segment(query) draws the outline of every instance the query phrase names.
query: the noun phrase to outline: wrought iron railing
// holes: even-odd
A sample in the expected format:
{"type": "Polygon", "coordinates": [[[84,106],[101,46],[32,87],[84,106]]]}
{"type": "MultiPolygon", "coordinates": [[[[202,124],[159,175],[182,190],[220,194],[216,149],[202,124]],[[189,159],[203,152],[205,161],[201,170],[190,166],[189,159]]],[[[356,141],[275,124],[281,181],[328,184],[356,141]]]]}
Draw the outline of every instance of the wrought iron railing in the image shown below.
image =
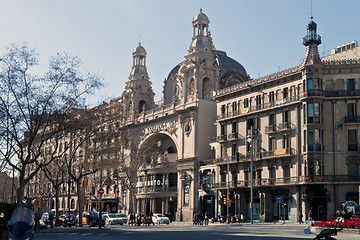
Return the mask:
{"type": "MultiPolygon", "coordinates": [[[[306,175],[308,176],[288,177],[278,178],[254,179],[253,182],[254,187],[261,187],[272,186],[277,185],[277,186],[306,184],[310,184],[339,183],[337,184],[345,183],[360,182],[360,176],[356,175],[352,176],[353,175],[316,175],[310,176],[306,175]]],[[[250,187],[250,180],[241,180],[234,182],[229,182],[229,186],[232,188],[246,188],[250,187]]],[[[227,182],[216,182],[218,183],[208,184],[202,188],[206,189],[227,188],[227,182]]]]}

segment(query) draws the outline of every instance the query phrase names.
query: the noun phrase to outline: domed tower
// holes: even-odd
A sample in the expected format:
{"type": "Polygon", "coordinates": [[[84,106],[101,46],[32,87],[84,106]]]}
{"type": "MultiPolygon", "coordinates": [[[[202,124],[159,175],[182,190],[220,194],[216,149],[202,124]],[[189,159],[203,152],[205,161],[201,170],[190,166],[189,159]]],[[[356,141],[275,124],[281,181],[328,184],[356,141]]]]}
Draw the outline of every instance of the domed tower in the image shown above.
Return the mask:
{"type": "Polygon", "coordinates": [[[321,43],[321,38],[317,33],[317,24],[313,21],[313,17],[311,17],[311,21],[307,24],[307,34],[303,39],[303,43],[307,48],[306,55],[304,60],[302,64],[303,66],[307,65],[322,64],[318,51],[318,47],[321,43]]]}
{"type": "Polygon", "coordinates": [[[147,110],[153,107],[154,103],[154,93],[151,86],[153,84],[148,80],[150,79],[147,72],[146,63],[146,56],[147,54],[145,48],[139,44],[133,51],[133,64],[132,69],[129,76],[129,79],[126,83],[125,92],[124,90],[123,96],[125,107],[126,112],[131,116],[136,116],[134,115],[147,110]]]}
{"type": "Polygon", "coordinates": [[[185,57],[185,61],[181,62],[172,69],[164,83],[164,104],[168,104],[172,103],[181,104],[189,102],[202,100],[213,101],[213,96],[217,90],[249,80],[248,76],[244,67],[233,59],[227,56],[226,52],[222,51],[216,50],[213,44],[211,35],[209,31],[209,18],[203,13],[202,9],[198,12],[192,20],[193,36],[188,53],[185,57]]]}
{"type": "Polygon", "coordinates": [[[207,16],[202,11],[200,8],[200,12],[194,17],[192,22],[193,26],[193,33],[192,42],[190,46],[189,53],[196,52],[211,52],[215,49],[212,40],[211,35],[209,31],[209,24],[210,22],[207,16]]]}

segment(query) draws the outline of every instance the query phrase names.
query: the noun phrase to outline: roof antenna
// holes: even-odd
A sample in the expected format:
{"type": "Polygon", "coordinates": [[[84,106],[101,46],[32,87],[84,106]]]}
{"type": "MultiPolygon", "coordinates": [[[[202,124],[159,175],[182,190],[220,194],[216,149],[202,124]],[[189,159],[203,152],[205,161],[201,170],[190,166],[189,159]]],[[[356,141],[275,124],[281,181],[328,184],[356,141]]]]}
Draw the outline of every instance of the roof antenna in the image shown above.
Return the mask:
{"type": "Polygon", "coordinates": [[[311,1],[311,21],[313,18],[312,5],[312,0],[311,1]]]}
{"type": "Polygon", "coordinates": [[[139,33],[139,47],[141,44],[141,35],[139,33]]]}

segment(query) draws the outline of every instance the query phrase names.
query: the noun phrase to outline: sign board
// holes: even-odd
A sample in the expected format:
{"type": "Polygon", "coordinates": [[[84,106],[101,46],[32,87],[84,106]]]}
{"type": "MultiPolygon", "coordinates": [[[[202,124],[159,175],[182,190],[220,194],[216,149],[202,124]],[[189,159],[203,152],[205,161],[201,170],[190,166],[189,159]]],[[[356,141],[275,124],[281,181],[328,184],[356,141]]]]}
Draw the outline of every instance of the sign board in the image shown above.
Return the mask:
{"type": "Polygon", "coordinates": [[[100,188],[98,191],[99,196],[100,195],[103,195],[104,193],[104,189],[100,188]]]}
{"type": "Polygon", "coordinates": [[[276,203],[282,203],[283,201],[283,197],[282,196],[278,197],[280,196],[276,197],[276,203]]]}

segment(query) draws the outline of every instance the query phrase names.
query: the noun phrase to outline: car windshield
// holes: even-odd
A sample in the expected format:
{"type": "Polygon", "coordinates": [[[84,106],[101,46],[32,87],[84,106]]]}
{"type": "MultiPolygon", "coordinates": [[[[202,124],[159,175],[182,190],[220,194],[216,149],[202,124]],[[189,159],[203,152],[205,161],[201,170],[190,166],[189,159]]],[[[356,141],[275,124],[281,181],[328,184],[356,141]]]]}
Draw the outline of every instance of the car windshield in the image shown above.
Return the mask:
{"type": "Polygon", "coordinates": [[[109,214],[108,216],[111,218],[115,218],[120,217],[116,214],[109,214]]]}
{"type": "Polygon", "coordinates": [[[124,214],[119,214],[119,217],[128,217],[124,214]]]}
{"type": "Polygon", "coordinates": [[[161,214],[157,214],[158,217],[167,217],[161,214]]]}

